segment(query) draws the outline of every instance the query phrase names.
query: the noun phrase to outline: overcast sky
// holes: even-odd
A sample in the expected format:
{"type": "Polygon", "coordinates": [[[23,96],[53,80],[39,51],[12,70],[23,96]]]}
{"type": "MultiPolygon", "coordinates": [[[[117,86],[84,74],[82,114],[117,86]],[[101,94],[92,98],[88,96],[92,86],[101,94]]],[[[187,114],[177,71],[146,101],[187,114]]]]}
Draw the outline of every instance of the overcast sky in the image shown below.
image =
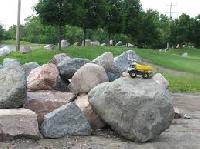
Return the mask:
{"type": "Polygon", "coordinates": [[[172,8],[172,12],[174,12],[172,16],[175,18],[182,14],[183,13],[185,13],[193,17],[198,15],[199,13],[200,15],[200,0],[140,0],[142,4],[144,10],[151,8],[155,9],[164,14],[167,14],[169,16],[170,7],[168,6],[172,3],[174,6],[172,8]]]}
{"type": "MultiPolygon", "coordinates": [[[[191,16],[195,16],[199,14],[200,14],[200,0],[141,0],[142,5],[145,10],[150,8],[155,9],[162,13],[169,15],[168,13],[169,11],[169,6],[171,2],[173,2],[174,7],[173,5],[172,11],[176,13],[173,14],[173,17],[176,17],[182,14],[182,13],[186,13],[190,15],[191,16]]],[[[17,4],[18,0],[0,0],[0,23],[4,25],[4,27],[8,28],[10,26],[14,24],[16,24],[17,8],[17,4]]],[[[25,23],[24,20],[27,17],[34,14],[33,10],[33,6],[39,1],[37,0],[20,0],[22,1],[21,20],[22,24],[25,23]]]]}

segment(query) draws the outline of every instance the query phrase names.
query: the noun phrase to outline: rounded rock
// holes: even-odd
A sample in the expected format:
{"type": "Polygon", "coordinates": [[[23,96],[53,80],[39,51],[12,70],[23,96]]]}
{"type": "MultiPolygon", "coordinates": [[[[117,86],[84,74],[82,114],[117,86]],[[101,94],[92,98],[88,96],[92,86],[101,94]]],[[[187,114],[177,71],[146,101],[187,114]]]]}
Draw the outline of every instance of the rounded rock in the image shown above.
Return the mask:
{"type": "Polygon", "coordinates": [[[89,63],[83,66],[76,72],[72,78],[71,83],[70,85],[73,92],[77,94],[80,93],[86,93],[90,91],[93,88],[99,84],[104,82],[108,82],[108,80],[109,80],[104,68],[101,66],[95,64],[89,63]]]}
{"type": "Polygon", "coordinates": [[[89,96],[89,101],[93,108],[97,113],[112,129],[116,131],[121,135],[128,139],[138,142],[146,142],[152,140],[156,138],[164,131],[169,128],[174,116],[174,109],[172,103],[172,98],[166,88],[161,88],[154,80],[150,79],[146,80],[140,79],[132,79],[128,77],[126,78],[121,78],[113,82],[109,83],[104,83],[99,85],[90,91],[89,96]]]}

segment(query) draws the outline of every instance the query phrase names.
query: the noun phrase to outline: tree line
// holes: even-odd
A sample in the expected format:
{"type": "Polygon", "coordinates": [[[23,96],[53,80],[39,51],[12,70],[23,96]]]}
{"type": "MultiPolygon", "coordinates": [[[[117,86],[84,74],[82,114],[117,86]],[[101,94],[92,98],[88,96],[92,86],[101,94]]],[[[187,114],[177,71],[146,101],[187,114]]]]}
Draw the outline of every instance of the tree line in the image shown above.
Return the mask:
{"type": "MultiPolygon", "coordinates": [[[[38,4],[34,7],[38,15],[37,16],[27,17],[25,25],[21,26],[21,36],[22,40],[38,43],[57,43],[63,39],[67,39],[72,43],[77,41],[80,42],[87,38],[100,41],[101,42],[108,42],[111,38],[117,41],[121,40],[125,43],[129,42],[141,48],[166,48],[168,42],[171,46],[182,45],[189,45],[197,47],[200,47],[200,16],[192,17],[186,14],[182,14],[179,18],[173,20],[166,16],[154,10],[150,10],[144,11],[139,0],[39,0],[38,4]]],[[[15,39],[15,30],[16,26],[12,26],[7,32],[0,27],[0,39],[15,39]]]]}

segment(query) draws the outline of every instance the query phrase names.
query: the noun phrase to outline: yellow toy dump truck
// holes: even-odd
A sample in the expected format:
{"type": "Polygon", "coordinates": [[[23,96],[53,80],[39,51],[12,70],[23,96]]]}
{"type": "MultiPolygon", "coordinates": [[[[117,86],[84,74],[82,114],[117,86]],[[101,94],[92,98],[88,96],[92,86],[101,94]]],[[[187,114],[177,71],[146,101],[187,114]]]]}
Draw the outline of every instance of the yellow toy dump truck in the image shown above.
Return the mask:
{"type": "Polygon", "coordinates": [[[129,69],[128,67],[128,72],[131,77],[134,78],[138,76],[139,75],[143,77],[141,78],[147,79],[152,78],[153,74],[153,67],[146,65],[139,64],[135,62],[132,62],[130,65],[129,69]]]}

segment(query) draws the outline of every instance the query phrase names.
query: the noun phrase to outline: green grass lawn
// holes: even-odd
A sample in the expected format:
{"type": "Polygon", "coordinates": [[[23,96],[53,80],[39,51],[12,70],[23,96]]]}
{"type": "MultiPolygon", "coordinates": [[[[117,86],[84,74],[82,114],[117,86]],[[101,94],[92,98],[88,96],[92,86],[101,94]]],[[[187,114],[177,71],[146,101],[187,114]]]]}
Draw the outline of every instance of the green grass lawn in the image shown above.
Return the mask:
{"type": "Polygon", "coordinates": [[[170,90],[173,92],[200,92],[200,49],[172,49],[166,53],[162,52],[157,51],[159,50],[143,49],[135,49],[136,52],[144,59],[149,62],[165,68],[169,68],[170,69],[175,70],[173,74],[173,72],[169,73],[168,72],[164,73],[164,76],[169,80],[170,84],[170,90]],[[189,53],[187,59],[180,56],[185,52],[189,53]],[[186,72],[185,74],[181,75],[175,75],[176,71],[180,71],[182,72],[186,72]]]}
{"type": "MultiPolygon", "coordinates": [[[[176,71],[181,71],[186,72],[190,75],[183,75],[177,76],[172,73],[164,72],[165,77],[169,80],[170,84],[170,90],[173,92],[200,92],[200,49],[181,49],[171,50],[166,53],[161,53],[157,50],[145,49],[134,49],[142,58],[151,63],[161,66],[165,68],[169,68],[176,71]],[[181,57],[181,53],[188,52],[189,56],[186,58],[181,57]]],[[[75,57],[86,58],[91,60],[104,53],[104,52],[111,51],[115,57],[130,48],[122,47],[74,47],[72,46],[61,51],[57,50],[49,51],[43,49],[43,45],[31,44],[33,48],[32,52],[27,54],[23,54],[16,52],[11,53],[8,57],[10,58],[14,58],[18,60],[22,63],[33,62],[37,62],[41,64],[47,63],[55,54],[61,53],[65,53],[71,57],[75,57]]],[[[0,62],[2,62],[5,57],[0,57],[0,62]]],[[[11,43],[14,41],[7,41],[3,43],[11,43]]],[[[25,45],[31,43],[24,43],[25,45]]]]}
{"type": "Polygon", "coordinates": [[[180,49],[170,50],[168,53],[158,52],[158,50],[142,49],[136,49],[137,53],[141,56],[146,60],[151,63],[161,66],[165,68],[168,68],[179,71],[195,73],[200,75],[200,49],[180,49]],[[185,52],[189,52],[189,56],[187,58],[181,57],[181,54],[185,52]]]}
{"type": "MultiPolygon", "coordinates": [[[[73,57],[86,58],[91,60],[104,53],[104,52],[111,51],[115,56],[119,55],[128,48],[110,47],[74,47],[72,46],[66,49],[60,50],[62,51],[56,50],[49,51],[43,49],[42,46],[35,46],[37,47],[33,47],[33,51],[27,54],[22,54],[18,52],[14,52],[7,56],[6,57],[13,58],[19,60],[23,65],[23,63],[32,62],[37,62],[40,64],[44,64],[48,62],[55,54],[62,53],[66,53],[68,56],[73,57]]],[[[0,58],[0,62],[2,62],[5,57],[1,57],[0,58]]]]}
{"type": "MultiPolygon", "coordinates": [[[[1,44],[10,45],[15,45],[16,43],[16,41],[14,40],[5,40],[1,42],[1,44]]],[[[32,43],[29,42],[23,41],[19,42],[23,45],[28,45],[32,43]]]]}
{"type": "MultiPolygon", "coordinates": [[[[0,44],[7,45],[15,45],[16,43],[16,41],[14,40],[4,40],[0,42],[0,44]]],[[[20,44],[23,45],[29,45],[33,46],[33,47],[42,45],[43,44],[38,44],[32,43],[25,41],[20,41],[20,44]]]]}
{"type": "Polygon", "coordinates": [[[166,78],[170,83],[170,87],[169,87],[171,92],[184,92],[191,93],[200,92],[200,76],[196,75],[182,76],[176,76],[172,74],[166,73],[164,73],[164,75],[166,78]]]}

